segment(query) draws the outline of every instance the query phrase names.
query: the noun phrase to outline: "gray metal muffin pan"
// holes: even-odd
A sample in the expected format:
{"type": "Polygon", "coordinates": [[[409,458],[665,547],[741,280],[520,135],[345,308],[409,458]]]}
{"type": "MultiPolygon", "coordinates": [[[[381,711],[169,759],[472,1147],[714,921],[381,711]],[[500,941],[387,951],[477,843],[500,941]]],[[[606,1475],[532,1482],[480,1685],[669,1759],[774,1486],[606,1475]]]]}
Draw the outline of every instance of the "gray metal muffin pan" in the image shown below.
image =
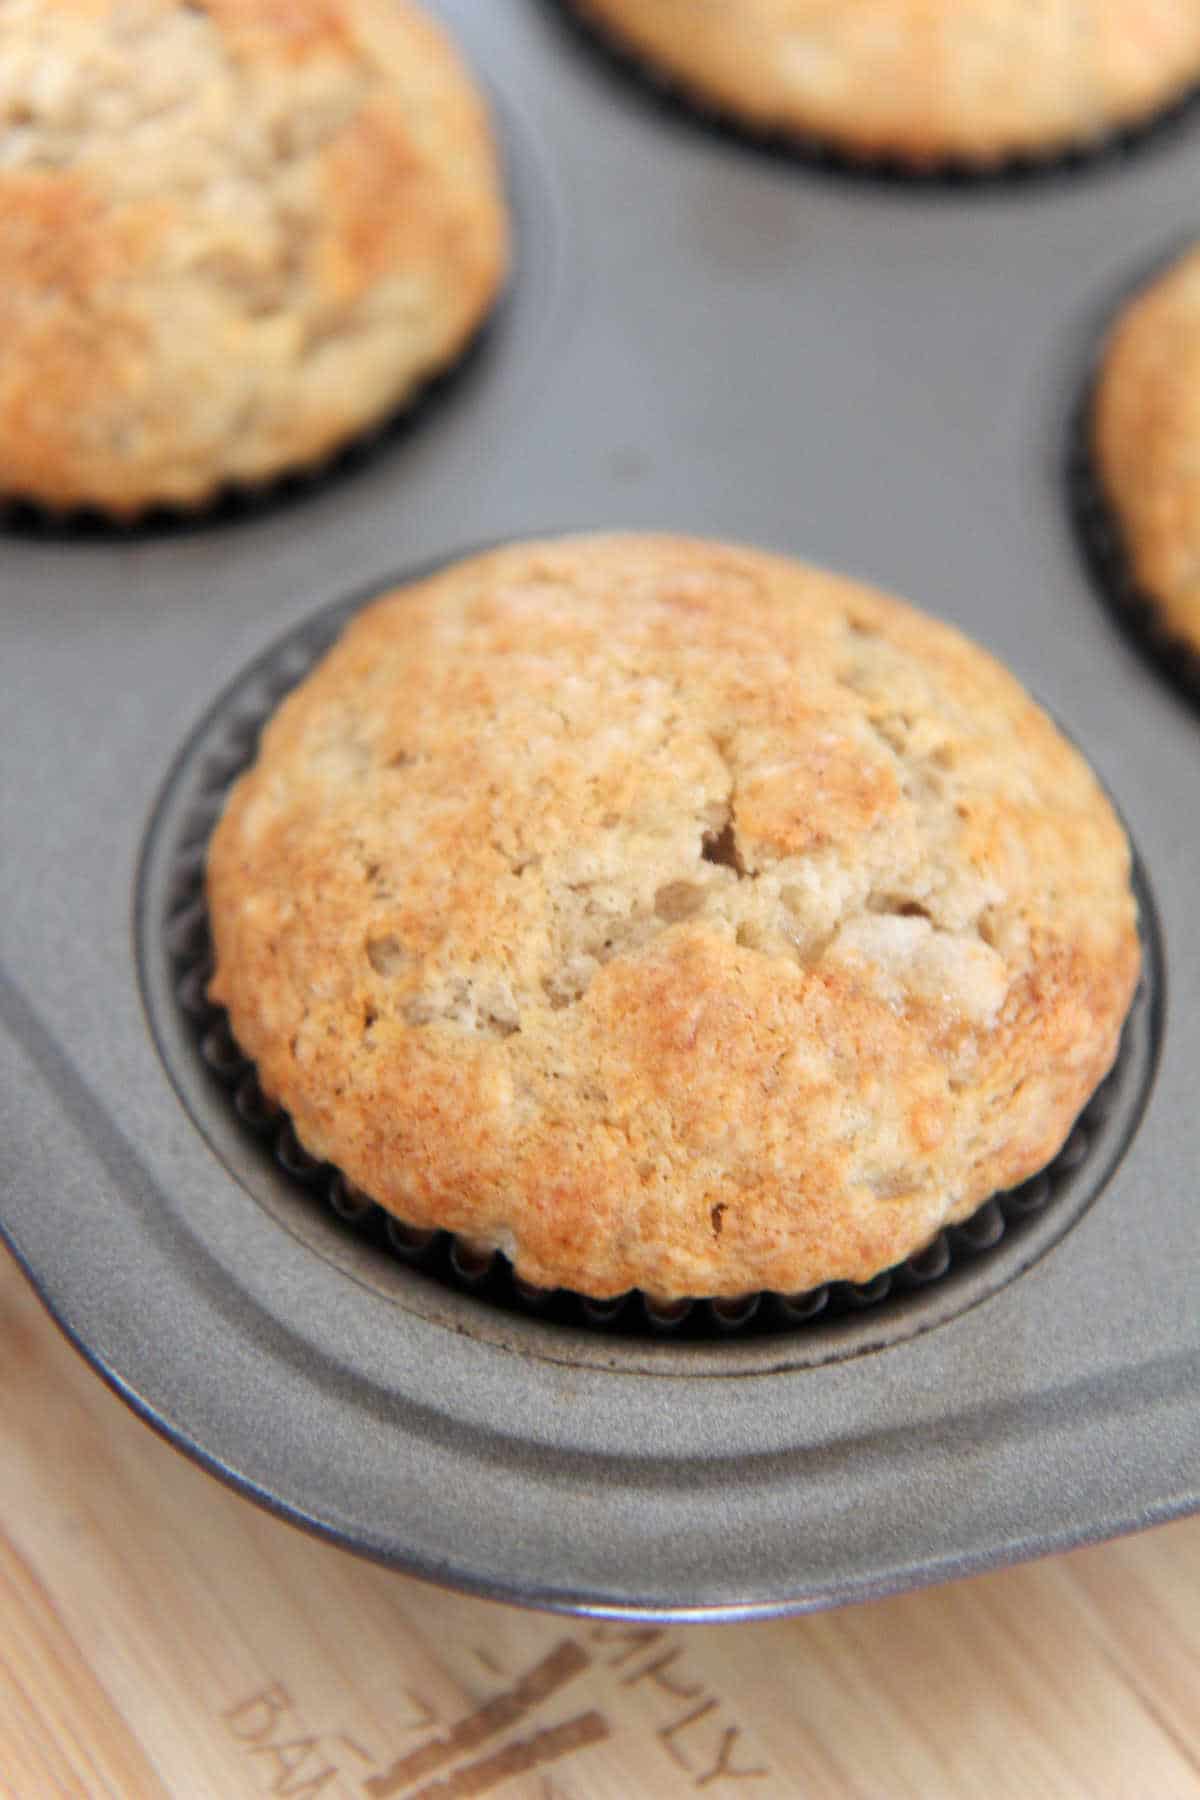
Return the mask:
{"type": "Polygon", "coordinates": [[[55,1317],[115,1388],[173,1441],[256,1500],[359,1551],[438,1580],[524,1603],[651,1617],[716,1618],[818,1607],[961,1574],[1159,1521],[1200,1506],[1200,1309],[1196,1302],[1200,960],[1194,951],[1200,720],[1121,633],[1091,587],[1073,539],[1062,483],[1070,418],[1107,307],[1137,271],[1199,226],[1200,122],[1073,175],[963,189],[883,184],[772,159],[663,112],[587,50],[539,0],[440,9],[493,85],[518,215],[518,267],[507,304],[479,353],[406,432],[289,502],[171,532],[0,535],[4,731],[0,756],[0,1226],[55,1317]],[[818,1336],[636,1343],[497,1312],[483,1299],[445,1292],[355,1243],[284,1187],[249,1146],[185,1037],[163,934],[172,860],[206,733],[271,649],[332,602],[492,538],[611,526],[678,529],[763,543],[874,581],[961,625],[1010,664],[1080,742],[1122,809],[1143,862],[1149,976],[1111,1102],[1092,1120],[1065,1207],[964,1275],[818,1336]]]}

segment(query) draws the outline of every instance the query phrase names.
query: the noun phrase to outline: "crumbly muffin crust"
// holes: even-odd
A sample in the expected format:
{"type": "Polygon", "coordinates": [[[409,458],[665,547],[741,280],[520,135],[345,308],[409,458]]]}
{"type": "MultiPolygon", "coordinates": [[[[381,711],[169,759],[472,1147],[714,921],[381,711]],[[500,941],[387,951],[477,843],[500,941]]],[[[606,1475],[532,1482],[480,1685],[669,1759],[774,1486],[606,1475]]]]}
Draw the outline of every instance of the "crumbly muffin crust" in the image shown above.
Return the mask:
{"type": "Polygon", "coordinates": [[[207,877],[217,965],[211,992],[307,1147],[400,1217],[501,1246],[527,1280],[606,1297],[636,1286],[661,1297],[805,1290],[830,1279],[866,1280],[1049,1161],[1113,1060],[1140,963],[1127,840],[1089,768],[1007,672],[954,630],[853,582],[748,549],[663,537],[608,537],[516,545],[460,564],[370,606],[272,720],[213,837],[207,877]]]}
{"type": "Polygon", "coordinates": [[[477,93],[444,35],[410,0],[6,0],[0,7],[0,492],[61,510],[89,505],[128,518],[155,504],[196,507],[226,484],[258,485],[288,469],[313,465],[397,407],[427,378],[455,358],[492,303],[506,266],[506,222],[488,125],[477,93]]]}
{"type": "Polygon", "coordinates": [[[1123,552],[1138,593],[1150,602],[1167,634],[1200,654],[1200,248],[1191,251],[1140,295],[1124,313],[1106,346],[1097,380],[1092,411],[1092,455],[1100,487],[1120,527],[1123,552]]]}
{"type": "Polygon", "coordinates": [[[892,157],[916,166],[948,162],[990,164],[1013,156],[1054,154],[1145,119],[1179,99],[1200,77],[1200,10],[1185,0],[873,0],[569,0],[572,5],[696,94],[754,127],[793,133],[834,144],[851,156],[892,157]]]}

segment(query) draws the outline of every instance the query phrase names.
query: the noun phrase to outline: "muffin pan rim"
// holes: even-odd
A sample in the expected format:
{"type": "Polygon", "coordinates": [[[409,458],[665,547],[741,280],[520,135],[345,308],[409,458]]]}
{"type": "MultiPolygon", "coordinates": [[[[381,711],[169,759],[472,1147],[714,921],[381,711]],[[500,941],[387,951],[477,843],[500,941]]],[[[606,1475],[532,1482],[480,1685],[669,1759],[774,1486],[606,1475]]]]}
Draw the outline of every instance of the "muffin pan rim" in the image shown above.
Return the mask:
{"type": "MultiPolygon", "coordinates": [[[[492,1566],[482,1570],[480,1552],[453,1560],[414,1551],[395,1522],[355,1519],[297,1496],[295,1471],[279,1480],[280,1447],[272,1445],[269,1413],[265,1453],[267,1470],[256,1469],[208,1441],[110,1359],[89,1332],[78,1330],[62,1305],[57,1285],[29,1258],[19,1230],[0,1219],[0,1233],[63,1333],[116,1393],[156,1431],[229,1486],[293,1524],[377,1562],[482,1597],[564,1613],[665,1622],[715,1622],[780,1616],[884,1596],[928,1583],[986,1571],[1026,1557],[1070,1548],[1181,1516],[1200,1507],[1200,1487],[1195,1480],[1121,1507],[1105,1492],[1103,1508],[1094,1505],[1083,1470],[1072,1464],[1064,1515],[1050,1528],[955,1548],[913,1564],[898,1552],[876,1558],[871,1566],[813,1582],[796,1564],[781,1572],[777,1556],[766,1566],[759,1591],[728,1595],[717,1578],[703,1592],[666,1592],[646,1580],[624,1593],[574,1574],[534,1582],[497,1567],[493,1543],[487,1543],[492,1566]]],[[[1106,1438],[1115,1428],[1107,1413],[1116,1410],[1115,1431],[1123,1434],[1134,1392],[1145,1390],[1136,1407],[1146,1430],[1155,1431],[1162,1408],[1193,1398],[1200,1357],[1194,1352],[1136,1372],[1137,1382],[1099,1383],[1083,1423],[1106,1438]],[[1108,1406],[1096,1407],[1099,1394],[1106,1394],[1108,1406]]],[[[748,1484],[731,1469],[730,1489],[711,1548],[720,1565],[718,1545],[738,1524],[748,1484]]],[[[808,1455],[798,1450],[787,1469],[770,1468],[768,1483],[794,1497],[803,1495],[808,1455]]],[[[1040,1413],[1070,1406],[1069,1393],[1052,1388],[1041,1397],[1040,1413]]],[[[515,1473],[527,1475],[524,1457],[532,1449],[535,1471],[545,1454],[517,1441],[515,1473]]],[[[635,1545],[626,1537],[618,1541],[622,1580],[635,1545]]],[[[247,1322],[236,1305],[231,1319],[222,1307],[220,1323],[243,1331],[247,1322]]],[[[961,1416],[949,1423],[963,1427],[970,1446],[977,1421],[961,1416]]],[[[653,1505],[654,1495],[632,1494],[641,1511],[653,1505]]],[[[889,1468],[887,1506],[892,1504],[889,1468]]],[[[256,1343],[261,1368],[264,1346],[256,1343]]],[[[809,1379],[799,1371],[790,1380],[809,1379]]]]}

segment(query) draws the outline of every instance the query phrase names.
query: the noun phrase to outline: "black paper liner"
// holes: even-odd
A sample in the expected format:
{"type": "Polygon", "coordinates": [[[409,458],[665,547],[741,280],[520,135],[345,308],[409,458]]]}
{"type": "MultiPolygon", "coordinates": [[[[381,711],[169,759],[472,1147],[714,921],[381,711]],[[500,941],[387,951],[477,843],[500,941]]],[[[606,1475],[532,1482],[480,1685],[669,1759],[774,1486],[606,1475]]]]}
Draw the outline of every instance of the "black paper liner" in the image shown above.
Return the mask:
{"type": "Polygon", "coordinates": [[[307,502],[355,474],[418,432],[433,412],[469,381],[487,359],[510,301],[509,289],[503,290],[453,361],[422,379],[398,405],[312,463],[287,468],[254,484],[228,482],[207,499],[188,506],[156,503],[130,518],[116,517],[94,506],[55,510],[28,498],[0,495],[0,534],[36,540],[75,543],[109,542],[121,544],[186,535],[241,524],[307,502]]]}
{"type": "Polygon", "coordinates": [[[636,87],[668,116],[696,125],[718,139],[821,172],[883,185],[946,192],[1039,184],[1088,173],[1170,141],[1200,119],[1200,81],[1146,117],[1061,149],[1015,153],[990,161],[951,157],[917,163],[892,154],[853,150],[827,138],[778,127],[758,125],[689,86],[684,78],[649,59],[594,16],[580,0],[539,0],[613,77],[636,87]]]}
{"type": "MultiPolygon", "coordinates": [[[[1128,1021],[1114,1067],[1092,1096],[1053,1163],[1016,1189],[993,1195],[965,1221],[943,1228],[928,1246],[865,1284],[834,1282],[802,1294],[758,1293],[736,1299],[700,1299],[663,1303],[637,1290],[602,1302],[565,1289],[543,1290],[526,1283],[502,1254],[445,1231],[414,1228],[400,1221],[354,1187],[334,1165],[313,1159],[303,1147],[285,1110],[264,1098],[252,1063],[235,1042],[225,1010],[207,999],[213,961],[204,880],[208,841],[234,780],[254,760],[260,731],[282,697],[304,678],[362,602],[361,598],[331,609],[275,647],[234,691],[232,704],[217,705],[222,727],[201,764],[192,804],[180,823],[172,848],[163,929],[175,1000],[200,1065],[223,1092],[242,1132],[269,1150],[301,1198],[323,1205],[345,1230],[433,1281],[508,1311],[623,1337],[709,1341],[787,1333],[868,1311],[881,1315],[894,1302],[973,1267],[1075,1190],[1076,1178],[1122,1092],[1130,1061],[1128,1021]]],[[[1138,873],[1139,901],[1152,939],[1152,903],[1138,873]]],[[[1148,967],[1130,1012],[1130,1021],[1147,1001],[1148,967]]]]}
{"type": "Polygon", "coordinates": [[[1121,631],[1190,705],[1200,706],[1200,650],[1170,630],[1159,601],[1139,584],[1121,523],[1107,494],[1092,449],[1097,373],[1093,371],[1070,420],[1066,467],[1067,503],[1083,559],[1093,584],[1121,631]]]}

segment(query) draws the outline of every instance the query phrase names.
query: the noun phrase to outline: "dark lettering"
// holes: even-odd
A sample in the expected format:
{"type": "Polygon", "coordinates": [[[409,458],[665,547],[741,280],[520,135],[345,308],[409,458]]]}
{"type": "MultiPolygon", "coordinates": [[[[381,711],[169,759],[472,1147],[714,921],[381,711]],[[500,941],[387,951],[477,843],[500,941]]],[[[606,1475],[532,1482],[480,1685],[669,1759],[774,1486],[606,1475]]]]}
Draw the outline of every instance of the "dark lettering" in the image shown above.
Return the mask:
{"type": "Polygon", "coordinates": [[[665,1691],[679,1699],[694,1699],[703,1691],[702,1684],[683,1685],[672,1682],[666,1671],[684,1654],[681,1646],[666,1651],[655,1660],[623,1678],[622,1685],[633,1686],[648,1678],[665,1691]]]}
{"type": "Polygon", "coordinates": [[[588,1667],[591,1660],[587,1652],[571,1640],[565,1640],[510,1689],[462,1720],[442,1737],[428,1741],[392,1764],[389,1769],[367,1780],[365,1787],[374,1800],[389,1800],[404,1788],[430,1774],[457,1755],[472,1749],[518,1722],[534,1708],[588,1667]]]}
{"type": "Polygon", "coordinates": [[[693,1766],[674,1740],[696,1723],[716,1710],[719,1703],[714,1699],[710,1698],[668,1727],[660,1728],[657,1734],[668,1752],[677,1763],[689,1773],[695,1774],[693,1766]]]}
{"type": "Polygon", "coordinates": [[[770,1771],[760,1766],[737,1768],[732,1764],[732,1751],[737,1738],[741,1735],[739,1726],[729,1726],[723,1734],[716,1764],[696,1780],[695,1785],[698,1790],[718,1779],[735,1780],[766,1777],[770,1771]]]}
{"type": "Polygon", "coordinates": [[[541,1731],[529,1738],[512,1743],[485,1758],[461,1768],[453,1775],[422,1788],[412,1800],[471,1800],[518,1776],[587,1747],[607,1737],[611,1729],[599,1713],[593,1711],[578,1716],[557,1727],[541,1731]]]}
{"type": "Polygon", "coordinates": [[[257,1742],[270,1736],[280,1715],[291,1709],[291,1698],[281,1684],[273,1684],[224,1712],[222,1716],[234,1737],[243,1742],[257,1742]]]}

